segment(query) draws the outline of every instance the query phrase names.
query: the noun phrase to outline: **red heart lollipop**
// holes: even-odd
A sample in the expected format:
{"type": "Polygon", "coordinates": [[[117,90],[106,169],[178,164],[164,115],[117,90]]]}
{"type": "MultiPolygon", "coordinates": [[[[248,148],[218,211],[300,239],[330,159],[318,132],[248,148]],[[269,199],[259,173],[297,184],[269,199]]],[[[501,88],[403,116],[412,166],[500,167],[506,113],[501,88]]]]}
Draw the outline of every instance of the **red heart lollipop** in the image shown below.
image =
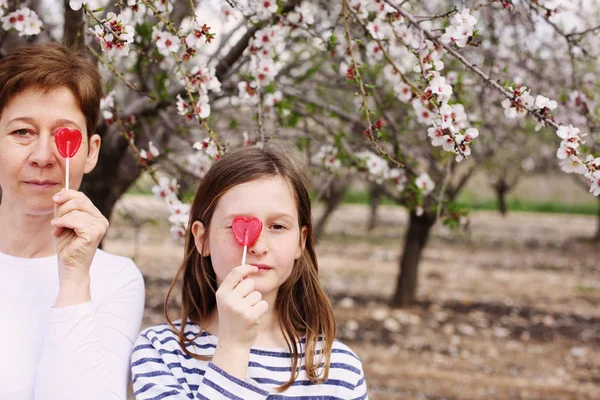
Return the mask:
{"type": "Polygon", "coordinates": [[[249,217],[238,216],[233,219],[232,226],[233,233],[236,240],[240,245],[245,246],[250,246],[257,240],[260,235],[262,228],[262,223],[260,219],[256,217],[247,218],[249,217]]]}
{"type": "Polygon", "coordinates": [[[82,135],[80,131],[76,129],[71,130],[71,129],[64,127],[58,129],[55,135],[55,139],[56,145],[60,155],[65,158],[72,158],[77,152],[82,142],[82,135]]]}

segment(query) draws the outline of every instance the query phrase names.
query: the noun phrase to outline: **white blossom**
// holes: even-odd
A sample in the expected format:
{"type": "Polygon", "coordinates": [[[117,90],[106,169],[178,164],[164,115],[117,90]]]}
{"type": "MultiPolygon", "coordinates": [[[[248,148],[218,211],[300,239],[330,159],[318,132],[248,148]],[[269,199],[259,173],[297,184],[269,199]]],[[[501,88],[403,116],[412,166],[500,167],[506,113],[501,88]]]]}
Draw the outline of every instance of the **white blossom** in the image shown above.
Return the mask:
{"type": "Polygon", "coordinates": [[[424,172],[415,180],[415,184],[420,191],[426,196],[427,195],[433,191],[435,187],[435,184],[428,174],[424,172]]]}

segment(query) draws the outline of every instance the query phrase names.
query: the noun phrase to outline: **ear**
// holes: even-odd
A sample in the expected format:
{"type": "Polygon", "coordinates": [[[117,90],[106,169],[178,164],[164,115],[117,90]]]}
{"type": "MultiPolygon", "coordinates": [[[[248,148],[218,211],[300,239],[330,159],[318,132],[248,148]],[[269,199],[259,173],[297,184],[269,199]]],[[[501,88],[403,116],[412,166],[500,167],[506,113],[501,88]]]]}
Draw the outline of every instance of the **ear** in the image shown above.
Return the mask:
{"type": "Polygon", "coordinates": [[[303,226],[301,229],[300,234],[300,241],[298,247],[296,251],[295,258],[296,259],[300,258],[304,250],[306,245],[307,233],[307,226],[303,226]]]}
{"type": "Polygon", "coordinates": [[[206,230],[202,222],[198,221],[193,222],[191,230],[194,237],[194,242],[197,250],[201,255],[205,257],[210,255],[210,252],[208,244],[208,236],[205,241],[205,236],[206,230]],[[206,243],[206,248],[204,249],[205,245],[206,243]]]}
{"type": "Polygon", "coordinates": [[[86,174],[92,171],[96,165],[98,160],[100,146],[101,142],[101,138],[98,134],[94,134],[90,136],[88,146],[88,152],[84,168],[84,173],[86,174]]]}

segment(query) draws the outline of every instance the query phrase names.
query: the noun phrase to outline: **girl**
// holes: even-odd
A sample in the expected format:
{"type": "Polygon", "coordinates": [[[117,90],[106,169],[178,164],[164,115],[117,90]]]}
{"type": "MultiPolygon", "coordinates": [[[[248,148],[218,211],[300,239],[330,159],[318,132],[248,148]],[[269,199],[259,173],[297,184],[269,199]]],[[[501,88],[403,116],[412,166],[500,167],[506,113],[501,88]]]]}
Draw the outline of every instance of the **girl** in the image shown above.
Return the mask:
{"type": "Polygon", "coordinates": [[[224,156],[213,165],[201,183],[192,206],[184,261],[171,286],[165,305],[179,276],[183,276],[181,320],[161,325],[144,330],[136,342],[132,359],[133,386],[136,399],[286,399],[367,399],[366,385],[360,360],[350,349],[335,339],[335,323],[331,305],[318,280],[318,270],[312,231],[310,202],[303,175],[283,152],[266,145],[263,149],[247,147],[224,156]],[[232,220],[239,216],[260,218],[263,228],[257,240],[248,247],[247,264],[239,266],[243,249],[235,240],[232,231],[232,220]]]}
{"type": "Polygon", "coordinates": [[[77,190],[84,174],[90,172],[97,162],[101,139],[95,132],[102,90],[100,74],[92,63],[63,46],[50,44],[22,48],[0,60],[0,184],[1,190],[0,219],[0,313],[2,320],[0,341],[3,345],[0,367],[0,399],[23,400],[125,400],[129,380],[129,362],[134,340],[139,332],[144,304],[144,284],[140,272],[131,260],[100,251],[98,246],[108,227],[108,221],[84,194],[77,190]],[[70,162],[70,188],[65,190],[65,160],[59,155],[55,142],[55,133],[61,126],[82,132],[82,145],[70,162]]]}

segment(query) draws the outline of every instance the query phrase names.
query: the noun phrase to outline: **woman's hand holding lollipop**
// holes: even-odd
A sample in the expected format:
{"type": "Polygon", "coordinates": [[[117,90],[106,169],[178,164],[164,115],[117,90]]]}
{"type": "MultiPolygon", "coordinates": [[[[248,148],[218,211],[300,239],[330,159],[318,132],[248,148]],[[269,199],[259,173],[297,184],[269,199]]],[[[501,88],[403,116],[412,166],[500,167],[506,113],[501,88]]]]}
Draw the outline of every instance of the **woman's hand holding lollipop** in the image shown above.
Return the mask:
{"type": "Polygon", "coordinates": [[[69,189],[69,180],[70,158],[74,157],[79,149],[82,141],[82,135],[80,131],[75,129],[61,128],[56,132],[55,139],[59,154],[66,159],[66,167],[65,188],[52,197],[55,203],[55,216],[51,222],[57,250],[60,288],[55,307],[62,307],[82,303],[90,300],[89,281],[89,270],[96,251],[108,227],[108,221],[84,194],[78,191],[69,189]]]}

